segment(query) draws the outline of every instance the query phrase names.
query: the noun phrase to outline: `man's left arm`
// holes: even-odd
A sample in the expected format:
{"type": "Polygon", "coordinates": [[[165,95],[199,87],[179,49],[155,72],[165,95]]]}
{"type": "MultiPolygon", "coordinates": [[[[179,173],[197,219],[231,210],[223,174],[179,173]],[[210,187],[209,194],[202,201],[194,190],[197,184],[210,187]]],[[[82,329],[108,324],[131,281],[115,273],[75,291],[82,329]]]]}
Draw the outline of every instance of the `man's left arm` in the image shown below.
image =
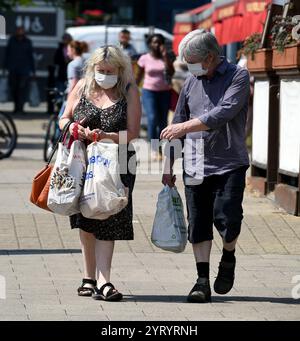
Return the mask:
{"type": "Polygon", "coordinates": [[[233,79],[231,84],[226,91],[223,97],[222,101],[219,102],[218,105],[208,112],[193,120],[186,122],[185,130],[188,132],[193,132],[201,130],[217,129],[224,125],[235,117],[242,109],[244,105],[248,102],[250,91],[250,85],[249,72],[245,69],[241,69],[233,79]]]}
{"type": "Polygon", "coordinates": [[[180,138],[188,133],[209,130],[214,130],[219,128],[231,120],[237,115],[248,100],[250,91],[249,72],[245,69],[241,69],[233,79],[231,84],[226,91],[221,102],[220,100],[219,104],[211,110],[200,117],[189,120],[183,123],[173,124],[165,128],[162,138],[167,138],[169,139],[180,138]]]}

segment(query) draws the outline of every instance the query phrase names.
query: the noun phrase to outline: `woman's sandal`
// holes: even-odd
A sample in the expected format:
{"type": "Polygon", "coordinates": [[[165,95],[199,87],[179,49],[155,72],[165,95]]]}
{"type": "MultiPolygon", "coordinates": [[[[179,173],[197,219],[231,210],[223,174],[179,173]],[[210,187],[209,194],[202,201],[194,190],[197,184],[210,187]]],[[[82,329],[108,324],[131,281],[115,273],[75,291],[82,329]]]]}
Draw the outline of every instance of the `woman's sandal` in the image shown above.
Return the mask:
{"type": "Polygon", "coordinates": [[[112,283],[108,282],[101,286],[101,287],[99,290],[96,286],[94,289],[94,293],[92,294],[92,298],[96,300],[113,301],[118,301],[122,300],[123,296],[118,290],[116,290],[112,283]],[[110,287],[105,296],[104,294],[104,290],[106,287],[110,287]]]}
{"type": "Polygon", "coordinates": [[[88,279],[84,278],[82,281],[82,285],[77,289],[78,295],[79,296],[91,297],[97,284],[97,281],[95,280],[88,279]],[[93,286],[93,288],[83,286],[86,284],[94,285],[93,286]]]}

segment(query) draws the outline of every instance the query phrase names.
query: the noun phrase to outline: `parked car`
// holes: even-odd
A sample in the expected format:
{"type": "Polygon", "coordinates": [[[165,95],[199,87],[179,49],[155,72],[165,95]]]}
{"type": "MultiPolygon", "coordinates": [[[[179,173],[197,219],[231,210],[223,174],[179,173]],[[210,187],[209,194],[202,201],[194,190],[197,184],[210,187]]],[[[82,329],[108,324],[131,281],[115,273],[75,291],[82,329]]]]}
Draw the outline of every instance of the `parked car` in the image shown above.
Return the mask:
{"type": "Polygon", "coordinates": [[[67,32],[72,35],[73,39],[86,41],[88,43],[90,52],[103,45],[108,44],[118,44],[118,35],[121,30],[125,28],[131,32],[131,43],[135,48],[138,54],[142,54],[147,51],[147,47],[146,40],[147,36],[153,33],[159,33],[163,35],[166,39],[166,48],[171,49],[172,47],[173,35],[161,29],[152,27],[126,26],[118,26],[99,25],[95,26],[87,26],[71,27],[67,28],[67,32]]]}

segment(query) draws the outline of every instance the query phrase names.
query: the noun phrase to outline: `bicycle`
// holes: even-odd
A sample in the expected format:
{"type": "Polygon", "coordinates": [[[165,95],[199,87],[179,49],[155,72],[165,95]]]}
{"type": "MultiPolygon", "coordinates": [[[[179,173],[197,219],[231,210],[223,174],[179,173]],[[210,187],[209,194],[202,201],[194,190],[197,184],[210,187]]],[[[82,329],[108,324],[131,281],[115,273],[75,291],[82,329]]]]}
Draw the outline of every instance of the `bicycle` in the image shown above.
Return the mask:
{"type": "Polygon", "coordinates": [[[61,114],[62,115],[64,108],[65,101],[66,95],[64,92],[60,92],[57,88],[53,88],[48,90],[50,95],[53,96],[53,101],[55,109],[54,113],[50,117],[48,123],[46,127],[46,132],[44,145],[43,152],[43,158],[45,162],[47,162],[57,142],[60,135],[60,130],[58,122],[61,114]]]}
{"type": "Polygon", "coordinates": [[[1,112],[0,113],[0,159],[7,158],[11,155],[15,148],[17,144],[17,136],[18,138],[17,130],[15,124],[13,120],[8,114],[1,112]]]}

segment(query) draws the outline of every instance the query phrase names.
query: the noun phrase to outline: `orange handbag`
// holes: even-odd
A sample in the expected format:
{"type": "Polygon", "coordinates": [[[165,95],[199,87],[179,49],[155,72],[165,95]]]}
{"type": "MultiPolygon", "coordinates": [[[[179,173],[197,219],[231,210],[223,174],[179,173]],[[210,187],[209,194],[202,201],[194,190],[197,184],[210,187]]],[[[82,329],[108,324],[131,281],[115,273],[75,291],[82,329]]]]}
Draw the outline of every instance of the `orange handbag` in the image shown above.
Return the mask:
{"type": "Polygon", "coordinates": [[[69,127],[72,122],[71,121],[66,124],[51,154],[47,163],[43,169],[39,171],[37,175],[33,178],[32,188],[30,196],[30,201],[37,206],[45,210],[52,211],[48,208],[47,203],[49,190],[52,168],[53,170],[53,165],[49,165],[58,147],[58,143],[65,139],[65,137],[68,131],[69,127]]]}
{"type": "Polygon", "coordinates": [[[51,173],[53,166],[47,164],[34,178],[33,180],[31,193],[30,197],[30,201],[37,206],[43,209],[50,210],[47,206],[47,202],[50,183],[51,173]]]}

